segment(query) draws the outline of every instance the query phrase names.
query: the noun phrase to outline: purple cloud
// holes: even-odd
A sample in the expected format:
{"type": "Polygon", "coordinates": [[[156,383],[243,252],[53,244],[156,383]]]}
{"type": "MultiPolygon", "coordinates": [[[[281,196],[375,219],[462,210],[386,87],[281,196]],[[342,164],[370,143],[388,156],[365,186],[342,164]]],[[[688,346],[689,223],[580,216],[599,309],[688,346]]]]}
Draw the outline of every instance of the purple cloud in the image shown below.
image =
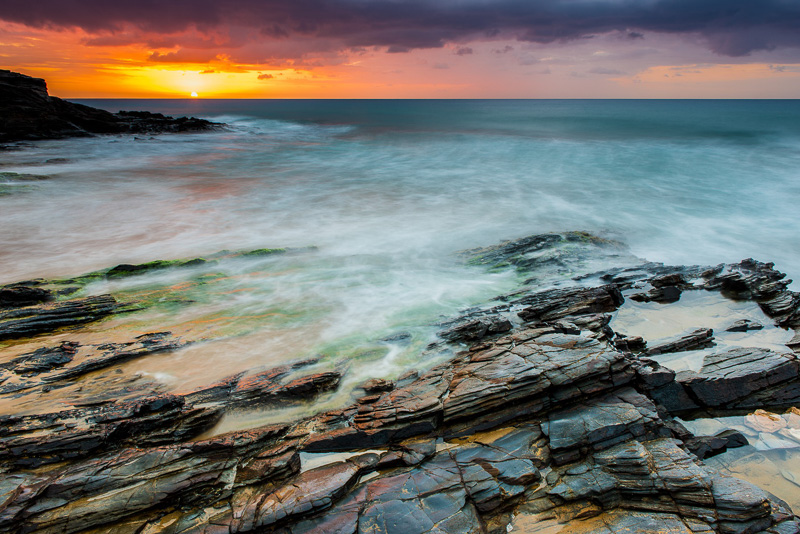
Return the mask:
{"type": "Polygon", "coordinates": [[[450,3],[432,0],[365,1],[361,0],[140,0],[136,3],[95,0],[68,2],[61,0],[4,0],[0,5],[0,19],[37,27],[79,27],[94,34],[119,32],[130,27],[153,33],[174,33],[196,27],[201,33],[229,25],[256,28],[262,38],[278,40],[305,38],[335,40],[342,47],[386,47],[391,52],[440,47],[449,42],[461,42],[503,34],[525,41],[540,43],[575,40],[613,31],[625,32],[632,40],[638,40],[646,32],[701,35],[712,51],[729,56],[741,56],[757,50],[770,50],[780,47],[800,47],[800,2],[791,0],[658,0],[643,2],[612,0],[505,0],[450,3]]]}

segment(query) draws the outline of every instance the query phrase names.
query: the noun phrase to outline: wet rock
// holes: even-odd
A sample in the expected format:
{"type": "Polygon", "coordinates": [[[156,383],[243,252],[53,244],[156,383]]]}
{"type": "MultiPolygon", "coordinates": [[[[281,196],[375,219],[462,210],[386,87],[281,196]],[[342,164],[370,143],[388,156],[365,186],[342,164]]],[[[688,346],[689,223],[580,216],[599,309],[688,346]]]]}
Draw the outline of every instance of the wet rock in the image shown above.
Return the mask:
{"type": "Polygon", "coordinates": [[[234,522],[234,531],[247,531],[257,528],[271,527],[277,523],[284,522],[327,509],[355,484],[360,474],[374,465],[374,462],[363,466],[353,461],[348,461],[331,464],[301,473],[288,484],[265,496],[256,499],[244,507],[243,514],[234,522]]]}
{"type": "Polygon", "coordinates": [[[742,300],[750,299],[756,301],[764,312],[776,321],[779,326],[791,327],[800,326],[800,295],[788,290],[788,286],[792,280],[785,280],[785,274],[774,269],[774,263],[764,263],[751,259],[747,259],[737,264],[726,265],[720,272],[709,277],[702,286],[706,289],[719,290],[734,298],[742,300]]]}
{"type": "MultiPolygon", "coordinates": [[[[618,264],[635,259],[627,251],[625,245],[620,242],[577,231],[560,234],[545,234],[533,235],[487,247],[463,251],[462,255],[468,258],[472,265],[485,265],[492,269],[511,267],[523,273],[532,273],[539,276],[543,273],[573,274],[580,271],[587,259],[613,258],[618,264]]],[[[532,283],[533,279],[525,282],[532,283]]]]}
{"type": "Polygon", "coordinates": [[[612,318],[611,314],[591,314],[585,315],[570,316],[570,322],[580,329],[587,329],[599,333],[601,332],[609,336],[613,335],[608,326],[612,318]]]}
{"type": "Polygon", "coordinates": [[[619,350],[625,352],[641,352],[645,350],[647,345],[646,341],[641,336],[632,336],[618,335],[613,341],[614,346],[619,350]]]}
{"type": "Polygon", "coordinates": [[[328,371],[299,376],[295,376],[298,370],[319,362],[318,358],[311,358],[251,374],[241,373],[225,378],[218,382],[181,395],[190,403],[199,403],[224,407],[228,409],[256,405],[265,405],[310,400],[322,393],[335,390],[338,386],[342,377],[342,370],[328,371]]]}
{"type": "Polygon", "coordinates": [[[0,364],[0,369],[8,370],[19,375],[35,375],[55,369],[64,365],[72,361],[77,351],[78,344],[73,342],[64,342],[60,346],[51,348],[42,348],[30,353],[22,355],[4,364],[0,364]]]}
{"type": "MultiPolygon", "coordinates": [[[[796,519],[783,504],[750,485],[720,475],[698,460],[746,442],[740,433],[694,437],[669,414],[702,408],[722,412],[751,404],[788,403],[798,389],[796,355],[747,348],[708,355],[700,371],[676,373],[631,351],[638,341],[609,331],[610,315],[622,301],[617,284],[600,287],[578,287],[531,293],[526,289],[494,308],[475,308],[449,327],[474,321],[469,348],[427,371],[407,373],[394,384],[378,380],[363,385],[368,393],[349,406],[269,429],[237,432],[198,442],[197,434],[229,407],[304,401],[337,385],[342,371],[299,373],[314,360],[233,376],[193,392],[36,416],[8,417],[0,421],[0,457],[7,472],[0,482],[0,530],[23,530],[157,533],[222,532],[274,532],[285,534],[344,532],[428,533],[517,531],[678,532],[798,532],[796,519]],[[516,312],[528,323],[494,339],[487,322],[516,312]],[[299,454],[344,452],[314,457],[329,464],[301,471],[299,454]],[[65,462],[57,468],[25,469],[57,461],[65,462]]],[[[687,290],[692,282],[765,297],[784,321],[792,318],[791,295],[771,267],[743,264],[713,268],[672,268],[657,264],[595,275],[625,284],[687,290]]],[[[571,270],[568,247],[576,243],[562,236],[511,245],[504,251],[487,251],[486,263],[511,260],[522,270],[540,264],[571,270]]],[[[61,363],[60,355],[32,354],[2,369],[9,377],[45,377],[77,364],[81,346],[72,360],[61,363]]],[[[776,416],[784,425],[773,434],[762,424],[760,441],[792,439],[793,412],[776,416]]],[[[156,346],[162,341],[152,338],[140,344],[156,346]]]]}
{"type": "Polygon", "coordinates": [[[487,316],[475,319],[454,325],[446,330],[439,332],[439,336],[448,341],[453,342],[472,342],[484,339],[489,336],[505,333],[512,329],[512,323],[505,318],[500,316],[487,316]]]}
{"type": "Polygon", "coordinates": [[[794,335],[790,341],[786,343],[787,346],[796,352],[800,352],[800,329],[795,329],[794,335]]]}
{"type": "Polygon", "coordinates": [[[142,264],[121,264],[114,267],[105,272],[105,277],[111,279],[125,277],[173,268],[188,267],[192,267],[205,265],[210,262],[203,258],[196,258],[188,260],[175,260],[171,261],[163,260],[158,260],[142,264]]]}
{"type": "Polygon", "coordinates": [[[426,440],[408,442],[401,445],[400,450],[400,458],[405,465],[417,465],[436,454],[436,439],[428,439],[426,440]]]}
{"type": "Polygon", "coordinates": [[[654,355],[677,352],[692,350],[703,348],[713,345],[713,329],[701,328],[680,336],[678,339],[650,346],[644,351],[646,355],[654,355]]]}
{"type": "Polygon", "coordinates": [[[742,319],[736,321],[724,330],[727,332],[745,332],[755,330],[760,330],[764,328],[762,324],[748,319],[742,319]]]}
{"type": "Polygon", "coordinates": [[[779,353],[759,348],[741,348],[707,355],[699,372],[687,371],[675,372],[660,366],[655,362],[647,361],[637,368],[638,379],[649,396],[671,413],[676,414],[690,412],[699,408],[728,409],[757,409],[762,407],[787,408],[800,403],[800,379],[798,375],[799,361],[794,353],[779,353]]]}
{"type": "Polygon", "coordinates": [[[688,273],[681,268],[678,272],[674,272],[659,275],[645,279],[652,288],[646,292],[635,293],[628,296],[629,299],[639,302],[651,302],[668,303],[677,302],[681,296],[683,290],[694,289],[693,285],[688,281],[688,273]]]}
{"type": "Polygon", "coordinates": [[[581,315],[602,313],[615,311],[625,300],[616,285],[607,285],[594,288],[579,288],[555,289],[537,293],[520,298],[512,303],[525,307],[517,313],[521,319],[528,322],[537,321],[541,322],[557,320],[572,315],[581,315]]]}
{"type": "Polygon", "coordinates": [[[150,445],[178,442],[200,434],[215,424],[221,416],[221,410],[212,408],[197,408],[186,404],[183,398],[172,395],[162,395],[146,399],[39,415],[11,416],[0,416],[0,463],[11,466],[32,467],[71,459],[82,458],[105,451],[133,444],[150,445]]]}
{"type": "Polygon", "coordinates": [[[605,449],[624,441],[628,441],[635,438],[657,437],[661,432],[661,424],[655,407],[650,400],[631,389],[625,389],[619,392],[611,394],[585,405],[573,408],[553,411],[547,422],[542,425],[543,432],[549,437],[551,452],[555,464],[563,464],[586,455],[588,451],[605,449]]]}
{"type": "Polygon", "coordinates": [[[485,420],[498,424],[524,414],[529,416],[546,411],[558,404],[582,396],[581,390],[597,393],[628,382],[633,375],[622,355],[618,352],[605,350],[599,342],[586,337],[552,334],[535,338],[535,341],[515,346],[506,351],[499,346],[473,354],[469,363],[460,368],[454,376],[446,399],[443,404],[445,423],[468,421],[476,427],[485,420]]]}
{"type": "MultiPolygon", "coordinates": [[[[610,512],[619,518],[626,518],[626,524],[634,531],[648,532],[653,523],[639,524],[640,517],[670,517],[678,521],[673,531],[700,532],[756,532],[778,525],[797,528],[798,524],[791,515],[786,513],[779,501],[771,501],[763,491],[743,481],[720,475],[701,464],[680,447],[680,442],[673,439],[657,439],[649,441],[629,441],[595,454],[591,460],[565,466],[548,475],[548,488],[529,495],[530,502],[523,504],[524,509],[539,511],[534,524],[548,518],[573,522],[564,528],[566,532],[581,531],[585,523],[579,520],[585,507],[579,505],[589,500],[600,503],[606,515],[610,512]]],[[[606,517],[595,511],[588,517],[606,517]]],[[[664,527],[656,523],[658,532],[664,527]]]]}
{"type": "Polygon", "coordinates": [[[0,312],[0,340],[27,337],[42,333],[49,332],[63,327],[79,325],[99,320],[114,313],[119,305],[111,295],[101,295],[94,297],[12,309],[0,312]]]}
{"type": "Polygon", "coordinates": [[[311,374],[287,381],[279,380],[282,376],[278,367],[278,371],[272,370],[242,378],[231,391],[228,398],[223,400],[226,406],[246,406],[255,403],[265,403],[312,398],[322,392],[335,390],[338,386],[342,375],[337,371],[333,371],[311,374]]]}
{"type": "Polygon", "coordinates": [[[99,345],[82,345],[76,342],[64,342],[57,347],[39,349],[28,354],[24,354],[5,364],[0,365],[0,395],[42,387],[46,384],[59,387],[72,380],[92,372],[151,354],[175,350],[186,345],[184,341],[175,337],[169,332],[158,332],[139,335],[132,342],[120,343],[107,343],[99,345]]]}
{"type": "Polygon", "coordinates": [[[800,403],[800,363],[796,355],[789,353],[778,353],[765,349],[754,348],[752,349],[735,349],[705,356],[702,367],[698,373],[684,372],[678,374],[677,381],[699,405],[709,407],[754,409],[762,406],[787,407],[800,403]]]}
{"type": "Polygon", "coordinates": [[[675,286],[668,286],[664,287],[657,287],[652,289],[645,293],[635,293],[628,296],[629,299],[638,302],[649,302],[670,303],[679,301],[681,296],[682,290],[675,286]]]}
{"type": "Polygon", "coordinates": [[[378,379],[369,379],[359,387],[368,393],[378,393],[390,391],[395,388],[395,384],[392,380],[378,379]]]}
{"type": "Polygon", "coordinates": [[[51,291],[43,288],[37,287],[38,283],[32,282],[30,283],[21,283],[4,286],[0,286],[0,309],[6,307],[18,307],[29,306],[46,302],[52,300],[53,296],[51,291]]]}
{"type": "Polygon", "coordinates": [[[736,533],[748,530],[752,532],[768,528],[773,524],[770,516],[772,511],[769,500],[764,491],[744,481],[731,477],[717,475],[712,478],[713,483],[712,487],[714,502],[719,520],[720,531],[724,533],[736,533]]]}
{"type": "Polygon", "coordinates": [[[407,332],[398,332],[398,333],[391,335],[381,339],[380,341],[389,344],[399,344],[403,345],[407,344],[411,341],[413,337],[411,333],[407,332]]]}
{"type": "Polygon", "coordinates": [[[22,520],[29,530],[74,532],[110,523],[144,510],[181,504],[186,506],[199,501],[228,497],[249,478],[277,482],[299,471],[299,458],[290,445],[274,445],[275,439],[285,434],[286,426],[278,425],[231,435],[223,435],[210,440],[144,449],[127,449],[75,464],[69,468],[22,482],[6,509],[0,512],[0,528],[7,528],[22,520]],[[33,506],[31,492],[38,496],[38,505],[33,506]]]}
{"type": "Polygon", "coordinates": [[[745,417],[745,424],[749,427],[754,429],[759,432],[763,432],[772,433],[777,432],[783,429],[788,425],[788,421],[783,418],[779,415],[762,409],[758,409],[745,417]]]}
{"type": "MultiPolygon", "coordinates": [[[[539,519],[538,517],[529,518],[524,515],[519,517],[511,524],[513,532],[519,531],[529,534],[546,534],[558,529],[559,534],[581,534],[590,532],[594,534],[616,534],[622,532],[629,534],[648,534],[659,533],[682,534],[691,534],[704,531],[691,529],[683,518],[676,514],[632,511],[626,510],[611,510],[606,512],[593,514],[585,517],[578,516],[572,521],[566,524],[561,524],[556,520],[539,519]]],[[[709,527],[702,523],[696,523],[692,525],[709,527]]]]}
{"type": "Polygon", "coordinates": [[[729,449],[747,446],[749,443],[747,439],[742,433],[735,430],[727,430],[711,436],[697,436],[690,438],[684,440],[686,447],[700,459],[709,458],[725,452],[729,449]]]}

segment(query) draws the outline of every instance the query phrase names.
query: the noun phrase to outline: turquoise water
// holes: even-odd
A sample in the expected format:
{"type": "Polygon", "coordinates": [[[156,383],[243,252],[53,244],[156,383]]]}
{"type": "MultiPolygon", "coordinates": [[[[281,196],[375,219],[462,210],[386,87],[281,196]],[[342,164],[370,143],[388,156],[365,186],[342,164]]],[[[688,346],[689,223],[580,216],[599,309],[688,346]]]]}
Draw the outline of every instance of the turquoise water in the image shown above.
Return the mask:
{"type": "Polygon", "coordinates": [[[629,243],[635,253],[652,260],[701,263],[735,261],[749,256],[772,261],[795,277],[800,274],[797,202],[800,198],[800,101],[380,101],[104,100],[85,102],[110,109],[146,109],[178,115],[191,114],[230,123],[230,132],[198,136],[163,136],[153,140],[107,138],[41,143],[31,152],[3,154],[4,169],[57,175],[58,181],[43,187],[40,193],[5,200],[1,216],[3,279],[99,264],[112,259],[146,259],[165,246],[181,254],[204,253],[210,248],[252,244],[321,245],[350,253],[405,250],[410,253],[443,252],[543,231],[577,229],[611,234],[629,243]],[[67,157],[71,162],[43,166],[39,160],[67,157]]]}
{"type": "MultiPolygon", "coordinates": [[[[213,337],[239,330],[258,337],[225,347],[239,356],[240,368],[303,356],[333,346],[352,356],[352,347],[445,315],[512,288],[517,281],[509,272],[490,275],[458,264],[451,252],[536,233],[579,229],[624,241],[637,256],[658,262],[716,264],[751,257],[771,262],[794,278],[800,277],[800,237],[797,207],[800,196],[800,101],[284,101],[200,100],[99,100],[83,102],[112,110],[144,109],[176,115],[193,115],[228,123],[226,132],[135,137],[104,137],[32,143],[22,150],[0,152],[0,171],[46,175],[48,180],[22,181],[4,176],[0,206],[0,282],[77,274],[118,264],[207,255],[222,249],[318,246],[309,257],[224,268],[212,295],[191,294],[196,306],[154,313],[136,327],[141,331],[165,325],[195,337],[213,337]]],[[[87,288],[91,294],[109,290],[137,292],[163,284],[181,284],[181,274],[87,288]]],[[[398,372],[411,364],[409,353],[390,348],[384,357],[371,360],[363,374],[398,372]]],[[[158,372],[175,376],[192,372],[184,359],[170,367],[162,361],[158,372]]],[[[228,358],[218,372],[237,370],[228,358]]],[[[417,347],[428,339],[415,333],[417,347]]]]}

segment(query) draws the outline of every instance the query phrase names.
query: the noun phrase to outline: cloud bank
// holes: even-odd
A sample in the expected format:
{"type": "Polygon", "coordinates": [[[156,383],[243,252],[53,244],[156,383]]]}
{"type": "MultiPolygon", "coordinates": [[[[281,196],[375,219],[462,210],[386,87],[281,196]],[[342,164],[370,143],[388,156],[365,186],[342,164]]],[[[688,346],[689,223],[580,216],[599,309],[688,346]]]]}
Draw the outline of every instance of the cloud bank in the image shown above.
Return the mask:
{"type": "Polygon", "coordinates": [[[572,41],[614,31],[623,32],[634,41],[652,32],[700,37],[710,50],[725,56],[743,56],[755,51],[800,46],[800,2],[795,0],[403,0],[140,0],[136,3],[95,0],[68,2],[60,0],[3,0],[0,4],[0,19],[39,28],[80,28],[90,33],[101,35],[103,44],[113,44],[115,37],[130,43],[132,28],[145,34],[173,34],[191,30],[210,35],[230,26],[252,29],[251,38],[268,41],[307,40],[335,48],[383,47],[392,52],[441,47],[448,43],[462,43],[501,36],[525,42],[544,43],[572,41]]]}

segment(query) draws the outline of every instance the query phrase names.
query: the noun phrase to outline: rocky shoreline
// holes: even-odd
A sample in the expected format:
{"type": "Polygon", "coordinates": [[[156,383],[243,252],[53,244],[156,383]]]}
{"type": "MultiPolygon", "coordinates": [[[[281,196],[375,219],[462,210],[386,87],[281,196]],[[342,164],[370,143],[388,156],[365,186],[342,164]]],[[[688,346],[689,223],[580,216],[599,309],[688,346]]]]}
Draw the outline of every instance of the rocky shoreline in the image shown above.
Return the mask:
{"type": "Polygon", "coordinates": [[[73,137],[82,137],[100,134],[151,134],[210,131],[220,129],[224,125],[202,119],[185,117],[175,118],[156,113],[141,111],[123,111],[113,113],[49,96],[45,80],[32,77],[6,70],[0,70],[0,143],[73,137]]]}
{"type": "MultiPolygon", "coordinates": [[[[646,262],[569,278],[555,289],[538,290],[535,277],[521,290],[444,322],[436,346],[455,349],[455,357],[422,373],[410,372],[396,380],[368,380],[352,405],[286,423],[203,437],[227,411],[244,406],[274,407],[312,399],[339,386],[347,367],[315,373],[312,359],[249,374],[239,374],[181,395],[114,385],[97,373],[118,363],[183,346],[186,342],[167,332],[153,332],[125,342],[94,345],[66,342],[0,361],[0,397],[14,405],[51,389],[70,388],[80,380],[87,393],[69,409],[56,412],[3,415],[0,431],[0,530],[8,532],[149,532],[415,533],[696,532],[789,534],[800,532],[800,522],[787,503],[750,483],[722,473],[703,461],[735,447],[753,447],[741,432],[729,430],[711,435],[694,435],[684,420],[745,414],[764,437],[783,440],[785,448],[800,448],[800,364],[797,333],[784,350],[745,346],[706,353],[698,370],[674,371],[652,359],[714,344],[714,330],[700,327],[670,342],[656,344],[612,330],[612,316],[627,300],[671,306],[688,293],[707,293],[754,303],[780,328],[800,332],[800,299],[773,265],[746,260],[712,267],[673,267],[646,262]]],[[[187,260],[117,267],[68,280],[26,282],[0,288],[0,337],[11,339],[72,327],[133,308],[110,295],[71,299],[69,286],[99,277],[134,276],[153,269],[185,268],[187,260]]],[[[532,276],[545,264],[565,272],[586,254],[616,254],[617,244],[575,232],[531,237],[465,253],[466,260],[484,269],[513,268],[532,276]]],[[[732,332],[747,332],[764,325],[732,320],[732,332]]],[[[286,253],[282,248],[225,255],[286,253]]]]}

